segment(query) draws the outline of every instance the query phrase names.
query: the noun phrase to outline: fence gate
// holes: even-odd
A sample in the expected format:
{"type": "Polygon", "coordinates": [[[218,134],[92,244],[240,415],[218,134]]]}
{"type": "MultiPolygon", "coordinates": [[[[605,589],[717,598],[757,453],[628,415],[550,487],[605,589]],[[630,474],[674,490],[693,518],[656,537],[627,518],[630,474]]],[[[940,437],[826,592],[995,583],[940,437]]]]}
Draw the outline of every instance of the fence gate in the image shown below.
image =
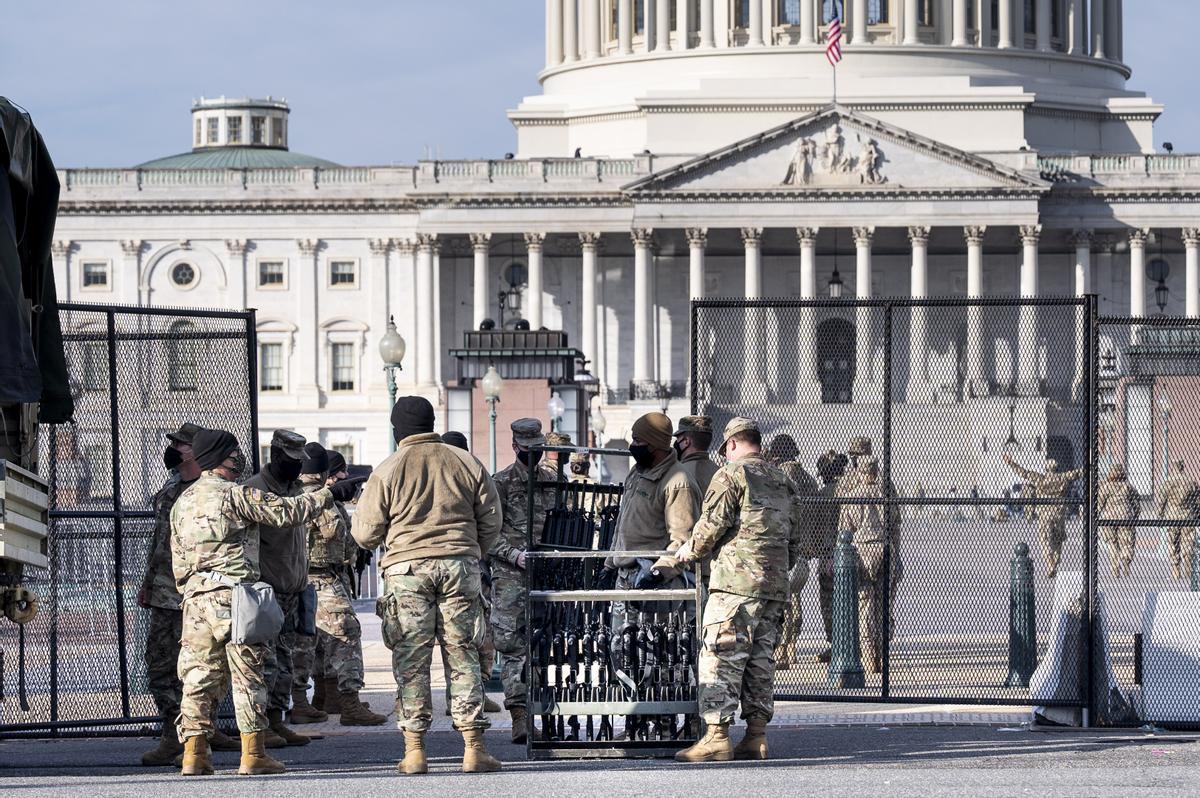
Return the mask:
{"type": "MultiPolygon", "coordinates": [[[[835,688],[820,654],[827,649],[831,576],[817,559],[791,613],[776,677],[776,697],[803,700],[981,703],[1087,707],[1097,723],[1166,719],[1172,713],[1194,717],[1197,699],[1169,696],[1181,684],[1144,684],[1138,661],[1147,598],[1158,591],[1200,590],[1200,570],[1192,574],[1195,530],[1200,510],[1200,322],[1182,319],[1098,317],[1096,296],[1078,298],[825,301],[701,300],[692,304],[692,411],[714,416],[717,429],[738,414],[761,423],[769,458],[798,461],[816,477],[821,455],[846,453],[852,437],[869,437],[892,505],[900,512],[892,561],[882,568],[884,616],[891,619],[876,673],[868,672],[862,689],[835,688]],[[1011,563],[1019,544],[1028,545],[1032,562],[1036,660],[1069,663],[1052,679],[1033,679],[1033,686],[1011,686],[1009,652],[1011,563]],[[1065,477],[1067,489],[1031,499],[1049,459],[1065,477]],[[1104,486],[1119,463],[1138,495],[1122,504],[1104,486]],[[1079,627],[1055,626],[1065,606],[1082,617],[1079,627]],[[1154,695],[1166,696],[1167,709],[1153,709],[1154,695]]],[[[836,530],[841,509],[854,500],[836,498],[829,488],[805,501],[821,529],[836,530]]]]}
{"type": "Polygon", "coordinates": [[[255,313],[146,308],[66,303],[60,306],[67,361],[76,405],[75,424],[43,426],[39,431],[39,473],[51,481],[50,569],[31,575],[30,585],[42,601],[40,614],[24,628],[23,641],[15,624],[0,624],[0,646],[6,653],[0,720],[0,736],[118,732],[157,722],[157,712],[147,691],[143,654],[148,613],[136,604],[152,534],[151,498],[167,478],[163,464],[164,434],[186,421],[232,431],[256,468],[258,464],[255,313]],[[16,668],[22,643],[23,675],[16,668]]]}

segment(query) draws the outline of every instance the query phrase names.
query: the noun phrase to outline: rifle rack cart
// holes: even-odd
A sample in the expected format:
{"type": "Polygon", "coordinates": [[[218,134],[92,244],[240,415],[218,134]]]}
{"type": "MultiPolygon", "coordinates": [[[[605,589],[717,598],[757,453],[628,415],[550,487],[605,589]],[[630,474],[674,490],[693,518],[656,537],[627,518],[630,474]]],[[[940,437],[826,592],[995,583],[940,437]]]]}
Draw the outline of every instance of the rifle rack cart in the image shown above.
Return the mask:
{"type": "MultiPolygon", "coordinates": [[[[699,728],[696,668],[698,646],[702,640],[699,615],[701,587],[615,590],[611,571],[603,572],[603,560],[610,555],[623,486],[565,481],[562,472],[567,453],[629,457],[629,451],[539,446],[538,450],[562,453],[556,481],[535,481],[538,469],[530,469],[527,547],[529,593],[526,606],[528,710],[530,729],[527,744],[528,759],[608,758],[669,756],[695,742],[699,728]],[[533,497],[536,491],[554,492],[539,542],[534,544],[533,497]]],[[[614,552],[619,556],[656,559],[665,552],[614,552]]]]}

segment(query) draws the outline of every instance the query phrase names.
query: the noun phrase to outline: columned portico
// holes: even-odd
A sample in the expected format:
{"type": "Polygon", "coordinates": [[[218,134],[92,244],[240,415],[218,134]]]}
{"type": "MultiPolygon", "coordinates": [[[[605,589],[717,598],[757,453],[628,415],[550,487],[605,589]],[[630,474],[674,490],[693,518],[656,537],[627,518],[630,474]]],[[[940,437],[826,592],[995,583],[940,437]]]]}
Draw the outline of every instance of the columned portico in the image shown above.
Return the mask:
{"type": "Polygon", "coordinates": [[[634,249],[634,295],[633,364],[632,379],[635,390],[650,385],[653,381],[653,337],[652,333],[653,311],[651,296],[651,248],[653,244],[653,230],[649,228],[635,228],[631,233],[634,249]]]}
{"type": "MultiPolygon", "coordinates": [[[[1022,306],[1019,311],[1017,349],[1017,378],[1016,391],[1019,396],[1035,397],[1041,394],[1041,384],[1039,367],[1038,326],[1038,308],[1034,306],[1022,306]]],[[[1020,272],[1020,295],[1024,300],[1038,297],[1039,275],[1039,247],[1042,230],[1041,225],[1026,225],[1019,228],[1023,254],[1020,272]]]]}
{"type": "MultiPolygon", "coordinates": [[[[965,395],[974,398],[985,397],[990,394],[990,385],[984,371],[984,312],[982,307],[974,305],[967,308],[966,356],[965,371],[965,395]]],[[[986,227],[982,226],[969,226],[964,229],[964,237],[967,247],[967,295],[969,299],[977,299],[983,296],[983,245],[986,227]]]]}
{"type": "MultiPolygon", "coordinates": [[[[877,374],[873,357],[875,342],[875,313],[872,308],[860,307],[857,312],[856,363],[853,397],[856,402],[882,402],[882,383],[881,374],[877,374]]],[[[867,300],[872,298],[872,245],[875,231],[873,227],[854,227],[853,234],[856,250],[855,299],[867,300]]]]}
{"type": "Polygon", "coordinates": [[[1129,251],[1130,255],[1129,266],[1130,308],[1129,315],[1133,317],[1145,317],[1145,248],[1149,230],[1139,229],[1129,232],[1129,251]]]}
{"type": "Polygon", "coordinates": [[[543,263],[542,258],[545,233],[524,233],[524,239],[527,249],[527,266],[526,317],[532,330],[539,330],[543,325],[543,263]]]}
{"type": "Polygon", "coordinates": [[[479,329],[484,319],[489,318],[488,273],[488,258],[491,235],[487,233],[471,233],[470,238],[473,254],[473,316],[475,329],[479,329]]]}
{"type": "MultiPolygon", "coordinates": [[[[764,382],[762,375],[762,356],[765,328],[763,314],[760,309],[749,309],[746,315],[746,334],[744,352],[744,386],[749,396],[754,396],[764,382]]],[[[744,297],[752,300],[762,298],[762,289],[761,248],[763,229],[756,227],[741,228],[741,234],[744,246],[744,297]]]]}
{"type": "MultiPolygon", "coordinates": [[[[909,377],[906,395],[909,403],[930,403],[935,398],[929,376],[928,359],[928,333],[926,307],[911,307],[909,331],[910,339],[909,377]]],[[[928,293],[927,251],[930,228],[926,226],[912,226],[907,229],[911,248],[910,296],[915,299],[925,299],[928,293]]]]}
{"type": "Polygon", "coordinates": [[[595,361],[596,357],[597,324],[596,311],[597,252],[601,237],[599,233],[585,232],[579,234],[581,249],[581,311],[580,315],[581,337],[581,350],[586,361],[595,361]]]}
{"type": "Polygon", "coordinates": [[[705,250],[707,243],[707,228],[687,228],[686,235],[689,246],[689,299],[702,299],[704,295],[705,250]]]}
{"type": "MultiPolygon", "coordinates": [[[[800,312],[798,350],[799,354],[797,395],[800,402],[817,403],[821,402],[821,387],[818,370],[816,313],[813,308],[805,307],[800,312]]],[[[798,227],[796,233],[800,254],[800,298],[806,300],[816,299],[817,294],[815,246],[819,229],[814,227],[798,227]]]]}

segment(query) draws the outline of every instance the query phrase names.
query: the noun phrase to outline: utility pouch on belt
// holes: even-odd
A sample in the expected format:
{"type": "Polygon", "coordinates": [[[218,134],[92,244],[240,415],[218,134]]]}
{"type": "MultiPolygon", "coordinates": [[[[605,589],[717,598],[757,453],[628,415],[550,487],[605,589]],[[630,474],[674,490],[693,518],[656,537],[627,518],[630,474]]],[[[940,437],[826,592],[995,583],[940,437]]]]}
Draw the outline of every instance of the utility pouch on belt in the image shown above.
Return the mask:
{"type": "Polygon", "coordinates": [[[317,631],[316,626],[317,594],[315,585],[309,583],[299,596],[299,608],[296,631],[300,634],[311,637],[316,635],[317,631]]]}
{"type": "Polygon", "coordinates": [[[394,594],[388,593],[377,599],[375,613],[381,620],[381,633],[385,647],[392,651],[400,641],[401,631],[395,617],[395,610],[396,598],[394,594]]]}
{"type": "Polygon", "coordinates": [[[246,583],[232,586],[232,620],[231,643],[253,645],[271,642],[278,638],[284,624],[284,615],[276,600],[273,588],[265,582],[257,582],[252,584],[246,583]]]}

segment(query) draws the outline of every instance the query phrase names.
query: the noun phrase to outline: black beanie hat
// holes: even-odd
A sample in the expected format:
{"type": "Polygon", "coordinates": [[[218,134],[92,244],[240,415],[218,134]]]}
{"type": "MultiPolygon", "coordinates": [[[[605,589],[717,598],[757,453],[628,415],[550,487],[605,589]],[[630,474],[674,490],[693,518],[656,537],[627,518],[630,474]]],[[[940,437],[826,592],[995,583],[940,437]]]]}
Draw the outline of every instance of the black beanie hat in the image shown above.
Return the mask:
{"type": "Polygon", "coordinates": [[[339,452],[331,450],[327,450],[329,460],[328,465],[328,473],[332,475],[337,473],[347,468],[347,464],[343,455],[339,452]]]}
{"type": "Polygon", "coordinates": [[[192,443],[194,460],[202,471],[215,468],[225,461],[234,450],[238,449],[239,445],[235,436],[228,431],[216,429],[204,429],[194,435],[192,443]]]}
{"type": "Polygon", "coordinates": [[[329,455],[321,444],[314,442],[309,442],[304,447],[304,458],[302,462],[301,474],[323,474],[329,471],[329,455]]]}
{"type": "Polygon", "coordinates": [[[428,400],[422,397],[408,396],[398,399],[391,413],[391,421],[394,433],[394,438],[398,442],[409,436],[434,432],[435,416],[434,408],[428,400]]]}
{"type": "Polygon", "coordinates": [[[466,437],[463,433],[456,431],[448,431],[441,436],[444,443],[469,452],[469,447],[466,437]]]}

